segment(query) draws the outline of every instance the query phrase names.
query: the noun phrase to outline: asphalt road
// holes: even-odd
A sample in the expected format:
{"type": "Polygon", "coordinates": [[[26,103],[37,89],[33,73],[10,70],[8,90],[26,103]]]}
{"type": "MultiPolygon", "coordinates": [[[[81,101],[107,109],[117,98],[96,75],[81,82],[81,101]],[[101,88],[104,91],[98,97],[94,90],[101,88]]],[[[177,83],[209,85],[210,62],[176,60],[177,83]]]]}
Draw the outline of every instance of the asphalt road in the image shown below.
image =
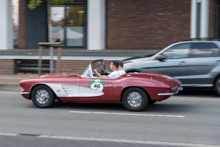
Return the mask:
{"type": "Polygon", "coordinates": [[[64,146],[109,147],[121,146],[132,147],[142,147],[146,146],[155,147],[182,146],[220,146],[220,97],[216,95],[213,91],[197,90],[183,92],[164,101],[156,103],[142,112],[131,112],[126,110],[122,104],[65,104],[57,101],[52,108],[46,109],[40,109],[35,107],[32,102],[21,97],[17,92],[21,88],[14,86],[10,87],[0,86],[0,97],[1,101],[0,106],[0,146],[8,147],[17,146],[15,147],[38,146],[64,146]]]}

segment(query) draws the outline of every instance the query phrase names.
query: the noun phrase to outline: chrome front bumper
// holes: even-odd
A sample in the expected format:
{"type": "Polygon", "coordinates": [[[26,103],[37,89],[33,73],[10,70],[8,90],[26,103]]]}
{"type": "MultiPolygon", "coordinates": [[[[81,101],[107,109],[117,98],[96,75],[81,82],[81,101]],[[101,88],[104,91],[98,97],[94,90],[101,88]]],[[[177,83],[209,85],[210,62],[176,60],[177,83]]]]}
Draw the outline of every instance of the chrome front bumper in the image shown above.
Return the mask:
{"type": "Polygon", "coordinates": [[[183,90],[183,87],[182,86],[178,87],[178,88],[175,92],[171,93],[158,93],[158,96],[169,96],[173,95],[178,94],[179,91],[183,90]]]}
{"type": "Polygon", "coordinates": [[[19,92],[19,94],[22,94],[20,95],[25,94],[30,94],[30,92],[19,92]]]}

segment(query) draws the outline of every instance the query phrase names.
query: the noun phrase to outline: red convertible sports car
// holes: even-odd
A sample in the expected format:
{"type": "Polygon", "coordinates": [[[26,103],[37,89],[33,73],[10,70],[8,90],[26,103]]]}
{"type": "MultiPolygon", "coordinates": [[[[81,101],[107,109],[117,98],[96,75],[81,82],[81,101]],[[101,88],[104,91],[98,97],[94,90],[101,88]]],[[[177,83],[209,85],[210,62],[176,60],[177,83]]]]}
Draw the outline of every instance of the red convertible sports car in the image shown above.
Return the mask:
{"type": "Polygon", "coordinates": [[[26,79],[20,81],[20,85],[22,89],[20,93],[23,97],[27,99],[32,100],[35,106],[42,108],[51,107],[56,99],[57,99],[65,103],[118,103],[122,102],[125,108],[132,111],[140,111],[145,109],[148,104],[152,104],[157,101],[161,101],[166,99],[182,90],[181,83],[180,81],[170,76],[162,74],[150,72],[128,73],[120,77],[115,79],[107,78],[102,78],[98,77],[93,71],[96,68],[101,75],[107,75],[109,74],[103,61],[104,60],[96,60],[91,62],[83,72],[79,73],[65,73],[51,74],[43,75],[38,78],[26,79]]]}

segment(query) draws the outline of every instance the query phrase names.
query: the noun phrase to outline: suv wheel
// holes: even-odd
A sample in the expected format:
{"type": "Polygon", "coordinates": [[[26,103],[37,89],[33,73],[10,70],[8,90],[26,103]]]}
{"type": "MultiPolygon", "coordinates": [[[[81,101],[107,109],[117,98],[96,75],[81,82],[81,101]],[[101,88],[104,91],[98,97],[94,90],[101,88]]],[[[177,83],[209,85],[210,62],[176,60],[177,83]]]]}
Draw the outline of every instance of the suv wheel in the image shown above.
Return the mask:
{"type": "Polygon", "coordinates": [[[217,94],[220,96],[220,77],[218,77],[215,82],[215,87],[214,87],[217,94]]]}

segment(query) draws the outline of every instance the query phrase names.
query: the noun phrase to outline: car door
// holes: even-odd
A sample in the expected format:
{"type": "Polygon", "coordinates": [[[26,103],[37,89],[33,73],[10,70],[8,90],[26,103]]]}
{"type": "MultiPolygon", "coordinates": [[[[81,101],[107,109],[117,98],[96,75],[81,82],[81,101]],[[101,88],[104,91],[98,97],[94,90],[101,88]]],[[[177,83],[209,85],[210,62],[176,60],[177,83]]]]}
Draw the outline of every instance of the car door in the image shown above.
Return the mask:
{"type": "Polygon", "coordinates": [[[88,102],[92,102],[99,103],[111,101],[113,95],[114,89],[114,87],[115,79],[108,78],[104,78],[96,77],[98,78],[90,77],[82,77],[80,81],[80,96],[82,100],[87,100],[88,102]]]}
{"type": "Polygon", "coordinates": [[[192,43],[191,49],[190,52],[190,61],[188,70],[189,70],[187,78],[187,82],[188,86],[199,86],[199,87],[203,86],[208,87],[213,86],[214,77],[213,77],[211,72],[215,67],[220,65],[219,49],[214,43],[208,42],[198,42],[196,43],[192,43]]]}
{"type": "Polygon", "coordinates": [[[183,84],[186,83],[186,77],[189,64],[189,57],[188,59],[190,48],[191,43],[181,43],[183,44],[178,44],[173,46],[166,50],[162,53],[160,54],[166,56],[166,59],[161,61],[160,61],[156,59],[152,62],[152,71],[155,72],[166,74],[174,77],[182,81],[183,84]]]}

